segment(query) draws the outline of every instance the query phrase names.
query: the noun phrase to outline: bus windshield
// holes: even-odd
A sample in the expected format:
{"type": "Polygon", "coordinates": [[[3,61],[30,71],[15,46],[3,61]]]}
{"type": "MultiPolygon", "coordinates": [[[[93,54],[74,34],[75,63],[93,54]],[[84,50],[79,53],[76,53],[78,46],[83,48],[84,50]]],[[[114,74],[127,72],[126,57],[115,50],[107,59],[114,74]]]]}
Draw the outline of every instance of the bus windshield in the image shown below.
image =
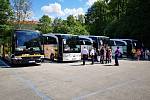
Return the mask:
{"type": "Polygon", "coordinates": [[[91,41],[90,38],[88,38],[82,37],[84,38],[80,37],[79,36],[81,45],[92,45],[93,43],[92,39],[91,41]]]}
{"type": "Polygon", "coordinates": [[[63,52],[66,53],[80,53],[81,50],[79,38],[76,36],[65,36],[63,40],[63,46],[64,44],[63,52]]]}
{"type": "Polygon", "coordinates": [[[126,44],[122,41],[116,41],[114,40],[117,46],[126,46],[126,44]]]}
{"type": "Polygon", "coordinates": [[[41,47],[40,49],[40,45],[41,45],[39,41],[40,41],[40,34],[38,32],[32,31],[16,31],[16,51],[24,51],[22,50],[31,51],[40,51],[41,47]]]}
{"type": "Polygon", "coordinates": [[[100,49],[101,46],[104,45],[102,46],[108,45],[109,41],[109,37],[103,36],[89,36],[89,39],[90,37],[93,41],[93,47],[97,49],[100,49]]]}
{"type": "Polygon", "coordinates": [[[134,40],[132,41],[133,47],[134,47],[139,49],[143,47],[143,44],[139,41],[134,40]]]}

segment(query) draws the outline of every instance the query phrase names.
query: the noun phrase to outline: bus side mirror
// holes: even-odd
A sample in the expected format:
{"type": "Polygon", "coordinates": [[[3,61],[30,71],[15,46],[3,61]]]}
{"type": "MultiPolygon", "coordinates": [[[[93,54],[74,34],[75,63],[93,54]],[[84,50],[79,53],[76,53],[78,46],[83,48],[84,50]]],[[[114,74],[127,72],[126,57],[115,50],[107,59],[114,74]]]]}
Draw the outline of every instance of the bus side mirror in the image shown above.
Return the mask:
{"type": "Polygon", "coordinates": [[[13,54],[12,53],[11,58],[14,58],[16,56],[13,54]]]}
{"type": "Polygon", "coordinates": [[[83,41],[84,46],[85,45],[85,41],[83,41]]]}
{"type": "Polygon", "coordinates": [[[63,39],[63,43],[66,44],[66,39],[63,39]]]}

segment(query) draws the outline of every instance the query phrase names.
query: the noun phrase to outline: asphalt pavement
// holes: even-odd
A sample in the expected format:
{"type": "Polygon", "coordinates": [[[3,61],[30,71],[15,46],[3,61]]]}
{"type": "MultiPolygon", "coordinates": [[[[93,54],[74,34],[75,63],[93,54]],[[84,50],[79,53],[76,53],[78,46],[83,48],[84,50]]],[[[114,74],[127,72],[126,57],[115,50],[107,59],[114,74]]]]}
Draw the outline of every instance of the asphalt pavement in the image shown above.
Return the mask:
{"type": "Polygon", "coordinates": [[[110,64],[101,64],[97,63],[91,66],[91,62],[86,62],[85,66],[82,65],[82,62],[66,63],[51,63],[47,62],[40,65],[33,65],[13,67],[8,67],[4,62],[0,61],[1,68],[0,69],[0,99],[3,100],[150,100],[150,61],[136,61],[124,60],[120,60],[120,66],[113,66],[114,61],[110,64]]]}

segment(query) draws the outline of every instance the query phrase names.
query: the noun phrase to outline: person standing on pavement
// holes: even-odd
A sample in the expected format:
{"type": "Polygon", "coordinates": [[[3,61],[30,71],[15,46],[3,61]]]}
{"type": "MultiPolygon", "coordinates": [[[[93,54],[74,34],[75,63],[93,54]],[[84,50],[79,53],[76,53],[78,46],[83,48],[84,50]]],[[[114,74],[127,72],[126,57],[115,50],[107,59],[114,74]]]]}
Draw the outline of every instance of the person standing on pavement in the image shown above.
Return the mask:
{"type": "Polygon", "coordinates": [[[97,61],[100,62],[100,49],[98,49],[97,52],[97,61]]]}
{"type": "Polygon", "coordinates": [[[51,53],[50,56],[50,61],[53,62],[54,62],[54,53],[51,53]]]}
{"type": "Polygon", "coordinates": [[[115,51],[115,66],[119,66],[118,57],[119,57],[121,52],[120,51],[118,46],[117,49],[115,51]]]}
{"type": "Polygon", "coordinates": [[[141,55],[141,50],[139,49],[138,48],[136,54],[137,52],[137,59],[139,62],[141,55]]]}
{"type": "Polygon", "coordinates": [[[109,60],[110,64],[112,60],[112,51],[113,50],[109,49],[109,60]]]}
{"type": "Polygon", "coordinates": [[[147,60],[149,60],[150,62],[150,52],[148,48],[147,50],[146,48],[145,53],[147,60]]]}
{"type": "Polygon", "coordinates": [[[94,64],[94,59],[95,51],[93,47],[90,52],[90,53],[92,64],[94,64]]]}
{"type": "Polygon", "coordinates": [[[104,53],[105,51],[103,45],[102,48],[100,50],[100,63],[103,64],[104,64],[104,53]]]}
{"type": "Polygon", "coordinates": [[[83,65],[85,65],[85,61],[88,57],[89,52],[87,48],[85,46],[81,52],[81,54],[83,58],[83,65]]]}
{"type": "Polygon", "coordinates": [[[107,46],[106,51],[106,59],[105,64],[109,63],[109,48],[107,46]]]}
{"type": "Polygon", "coordinates": [[[146,55],[148,56],[148,60],[150,61],[150,52],[148,48],[146,55]]]}

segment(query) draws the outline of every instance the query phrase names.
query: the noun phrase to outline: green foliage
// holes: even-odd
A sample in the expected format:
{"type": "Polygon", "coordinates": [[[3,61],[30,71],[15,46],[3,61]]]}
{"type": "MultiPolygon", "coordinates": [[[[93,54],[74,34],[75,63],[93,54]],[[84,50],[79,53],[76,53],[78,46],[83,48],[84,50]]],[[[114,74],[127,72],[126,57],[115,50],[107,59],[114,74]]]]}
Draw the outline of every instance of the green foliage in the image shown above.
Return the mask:
{"type": "Polygon", "coordinates": [[[62,18],[55,18],[52,25],[53,29],[53,33],[67,33],[68,32],[68,28],[67,23],[66,21],[61,19],[62,18]]]}
{"type": "Polygon", "coordinates": [[[1,25],[6,24],[8,24],[8,21],[11,20],[11,19],[13,15],[12,9],[11,9],[9,0],[0,0],[0,19],[1,17],[0,22],[1,25]]]}
{"type": "Polygon", "coordinates": [[[51,32],[52,32],[51,22],[52,24],[52,22],[50,17],[46,15],[43,15],[41,19],[38,21],[40,22],[37,27],[36,29],[40,31],[44,34],[51,32]]]}
{"type": "Polygon", "coordinates": [[[91,7],[92,8],[89,8],[87,13],[86,16],[86,24],[89,26],[87,26],[88,28],[88,32],[89,30],[90,34],[95,35],[104,35],[103,32],[104,29],[107,24],[108,21],[107,16],[107,12],[108,12],[106,3],[103,1],[98,1],[94,3],[91,7]]]}
{"type": "Polygon", "coordinates": [[[88,33],[88,31],[87,31],[83,21],[84,21],[84,16],[83,15],[79,15],[78,18],[75,19],[75,17],[71,15],[67,17],[68,33],[70,34],[81,35],[87,35],[88,33]]]}
{"type": "Polygon", "coordinates": [[[129,32],[123,35],[128,36],[139,39],[140,40],[142,40],[147,47],[150,47],[149,42],[150,42],[148,38],[150,38],[150,29],[149,31],[150,27],[150,11],[149,13],[150,5],[150,1],[148,0],[131,0],[133,1],[129,1],[128,3],[126,15],[120,20],[120,23],[123,23],[119,25],[122,26],[123,31],[125,31],[129,32]]]}
{"type": "Polygon", "coordinates": [[[148,38],[150,38],[150,11],[149,13],[150,5],[150,1],[148,0],[106,0],[100,1],[102,0],[99,0],[93,4],[88,10],[86,14],[86,26],[90,34],[97,35],[106,35],[111,37],[112,38],[131,38],[138,39],[144,42],[145,45],[150,48],[150,44],[148,44],[150,41],[148,38]]]}
{"type": "Polygon", "coordinates": [[[75,17],[71,15],[67,17],[67,20],[63,20],[59,18],[55,18],[52,25],[53,29],[53,33],[57,33],[72,34],[79,34],[77,35],[82,34],[83,35],[84,34],[88,34],[87,30],[86,29],[86,25],[85,27],[84,20],[85,20],[83,15],[79,15],[79,18],[75,18],[75,17]]]}
{"type": "Polygon", "coordinates": [[[0,19],[1,17],[0,22],[0,47],[3,47],[3,51],[0,52],[3,53],[3,58],[5,56],[5,52],[4,51],[6,46],[10,45],[11,41],[10,43],[10,36],[11,36],[10,32],[13,28],[10,24],[11,19],[13,16],[12,9],[11,9],[9,0],[0,0],[0,19]]]}
{"type": "Polygon", "coordinates": [[[150,6],[150,1],[144,0],[145,1],[141,0],[130,0],[132,1],[128,1],[126,6],[126,12],[124,13],[120,13],[121,15],[122,16],[118,19],[113,19],[116,21],[111,21],[114,23],[107,24],[109,25],[105,28],[105,32],[111,36],[111,37],[118,38],[118,37],[121,38],[132,38],[140,40],[144,42],[145,46],[150,48],[149,42],[150,42],[148,38],[150,38],[150,34],[148,33],[150,33],[149,28],[150,30],[150,14],[149,10],[150,8],[149,4],[150,6]]]}
{"type": "Polygon", "coordinates": [[[87,35],[88,33],[85,27],[86,26],[81,25],[81,23],[76,23],[76,25],[72,26],[69,27],[68,33],[76,35],[87,35]]]}
{"type": "Polygon", "coordinates": [[[10,6],[9,0],[0,0],[0,19],[1,17],[0,22],[0,32],[1,30],[0,34],[3,38],[9,36],[7,34],[12,28],[12,26],[10,24],[11,19],[13,15],[12,10],[10,6]]]}
{"type": "Polygon", "coordinates": [[[83,26],[85,23],[85,16],[83,15],[78,15],[78,17],[77,21],[79,21],[83,26]]]}

